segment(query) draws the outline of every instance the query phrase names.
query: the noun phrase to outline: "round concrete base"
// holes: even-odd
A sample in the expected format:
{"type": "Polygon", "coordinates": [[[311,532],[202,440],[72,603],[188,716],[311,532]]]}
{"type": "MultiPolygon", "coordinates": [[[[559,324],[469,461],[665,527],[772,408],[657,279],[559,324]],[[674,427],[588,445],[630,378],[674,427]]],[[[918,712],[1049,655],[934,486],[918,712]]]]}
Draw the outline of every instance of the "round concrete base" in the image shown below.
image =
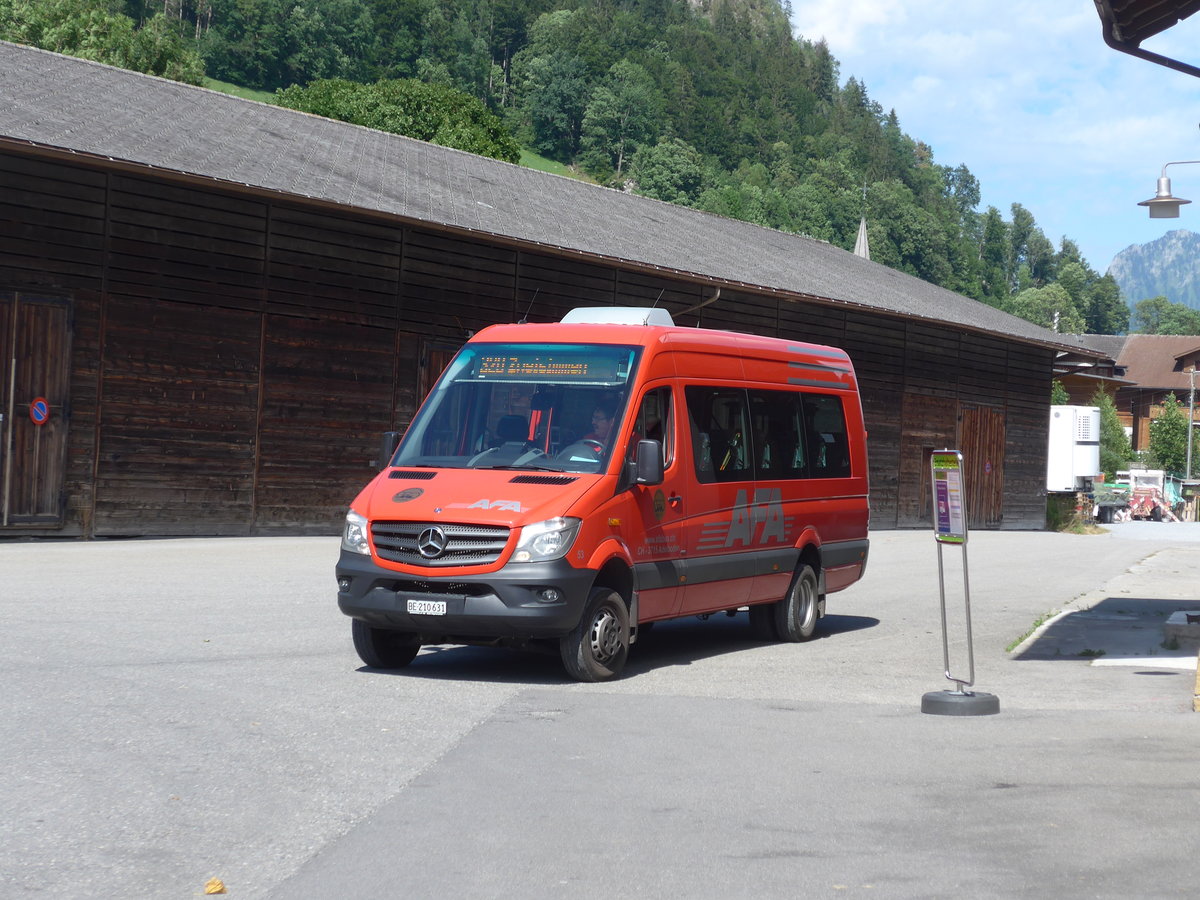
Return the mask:
{"type": "Polygon", "coordinates": [[[997,696],[989,693],[977,692],[935,691],[924,694],[922,698],[921,711],[925,714],[951,716],[977,716],[998,714],[999,710],[999,701],[997,696]]]}

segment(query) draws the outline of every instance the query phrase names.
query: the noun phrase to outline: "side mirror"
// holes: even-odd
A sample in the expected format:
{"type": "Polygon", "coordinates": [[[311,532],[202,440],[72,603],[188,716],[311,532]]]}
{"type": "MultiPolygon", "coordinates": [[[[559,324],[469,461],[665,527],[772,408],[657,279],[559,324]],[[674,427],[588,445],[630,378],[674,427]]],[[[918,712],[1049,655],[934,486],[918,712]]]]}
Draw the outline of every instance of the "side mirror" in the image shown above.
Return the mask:
{"type": "Polygon", "coordinates": [[[636,450],[634,483],[642,485],[654,485],[662,483],[664,478],[663,450],[660,442],[655,440],[639,440],[636,450]]]}
{"type": "Polygon", "coordinates": [[[382,469],[387,467],[398,446],[401,436],[401,432],[385,432],[382,437],[378,459],[376,461],[376,469],[382,469]]]}

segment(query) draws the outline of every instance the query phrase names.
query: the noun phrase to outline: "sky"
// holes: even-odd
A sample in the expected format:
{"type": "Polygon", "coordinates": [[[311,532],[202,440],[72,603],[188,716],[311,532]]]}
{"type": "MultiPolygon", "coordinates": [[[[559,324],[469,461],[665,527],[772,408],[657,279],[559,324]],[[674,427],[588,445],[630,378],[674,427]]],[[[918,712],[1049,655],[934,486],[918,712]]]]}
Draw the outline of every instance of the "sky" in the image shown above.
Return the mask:
{"type": "MultiPolygon", "coordinates": [[[[1136,204],[1155,195],[1157,180],[1167,162],[1200,159],[1200,79],[1114,50],[1105,45],[1094,0],[921,0],[912,4],[887,0],[792,0],[792,25],[797,36],[814,41],[824,38],[840,66],[840,82],[855,76],[884,111],[895,110],[904,133],[931,146],[937,165],[966,165],[982,186],[980,212],[993,205],[1010,221],[1012,203],[1024,205],[1056,248],[1064,236],[1076,242],[1086,262],[1103,275],[1116,254],[1130,245],[1148,243],[1177,228],[1200,232],[1200,165],[1168,167],[1173,195],[1193,200],[1176,219],[1150,219],[1147,209],[1136,204]]],[[[1200,18],[1200,13],[1144,43],[1142,48],[1200,66],[1200,18]]]]}

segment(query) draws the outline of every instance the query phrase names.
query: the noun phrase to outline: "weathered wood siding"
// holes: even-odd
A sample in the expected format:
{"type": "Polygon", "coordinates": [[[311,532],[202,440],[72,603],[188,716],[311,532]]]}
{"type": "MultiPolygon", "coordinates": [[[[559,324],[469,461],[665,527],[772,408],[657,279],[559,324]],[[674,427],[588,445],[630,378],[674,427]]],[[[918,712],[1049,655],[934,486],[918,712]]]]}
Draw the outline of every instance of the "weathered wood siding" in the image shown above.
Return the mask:
{"type": "MultiPolygon", "coordinates": [[[[554,320],[576,305],[659,305],[677,313],[700,306],[680,321],[843,346],[856,362],[869,430],[874,528],[911,527],[929,523],[927,450],[947,446],[971,447],[975,469],[990,477],[976,489],[974,526],[1040,529],[1044,521],[1043,475],[1052,351],[813,300],[723,288],[719,301],[703,307],[717,286],[565,254],[307,204],[300,198],[270,197],[82,162],[52,160],[6,151],[0,161],[0,291],[31,291],[69,303],[73,318],[63,522],[53,533],[66,535],[327,533],[337,528],[347,504],[369,476],[380,432],[405,427],[448,353],[485,325],[519,319],[554,320]]],[[[3,534],[47,532],[12,525],[3,534]]]]}

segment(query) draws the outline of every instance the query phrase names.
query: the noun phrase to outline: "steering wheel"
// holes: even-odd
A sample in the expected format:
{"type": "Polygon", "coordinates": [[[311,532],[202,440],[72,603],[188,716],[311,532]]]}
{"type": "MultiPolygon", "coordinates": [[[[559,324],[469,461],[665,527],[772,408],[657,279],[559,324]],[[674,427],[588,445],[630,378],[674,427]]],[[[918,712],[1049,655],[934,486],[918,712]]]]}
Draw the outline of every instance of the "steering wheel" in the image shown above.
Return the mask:
{"type": "Polygon", "coordinates": [[[581,453],[587,453],[592,457],[588,462],[599,462],[605,451],[605,445],[600,441],[593,438],[580,438],[563,448],[555,457],[561,460],[567,460],[578,457],[581,453]]]}

